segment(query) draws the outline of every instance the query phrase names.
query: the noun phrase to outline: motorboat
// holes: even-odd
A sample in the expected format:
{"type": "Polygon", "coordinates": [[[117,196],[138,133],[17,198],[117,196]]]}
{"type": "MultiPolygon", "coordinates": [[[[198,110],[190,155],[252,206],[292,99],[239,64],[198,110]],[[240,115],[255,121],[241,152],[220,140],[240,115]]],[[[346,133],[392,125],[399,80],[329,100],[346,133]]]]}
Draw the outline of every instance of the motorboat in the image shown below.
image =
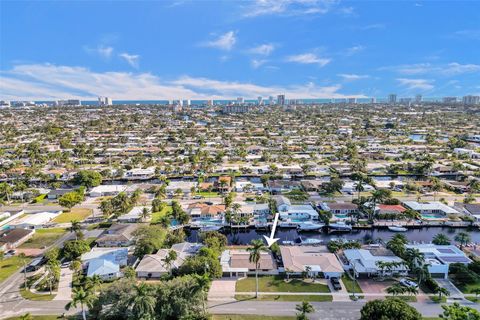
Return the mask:
{"type": "Polygon", "coordinates": [[[350,225],[348,225],[342,222],[338,222],[336,223],[332,223],[328,226],[330,230],[335,231],[343,231],[347,232],[352,230],[352,226],[350,225]]]}
{"type": "Polygon", "coordinates": [[[300,237],[295,241],[301,245],[319,245],[323,243],[323,240],[314,238],[306,238],[300,237]]]}
{"type": "Polygon", "coordinates": [[[218,230],[222,229],[222,226],[214,225],[209,225],[207,226],[202,226],[200,229],[200,231],[205,232],[216,231],[220,231],[218,230]]]}
{"type": "Polygon", "coordinates": [[[297,227],[297,230],[300,231],[318,231],[325,225],[316,223],[309,222],[305,222],[303,223],[299,223],[297,227]]]}
{"type": "Polygon", "coordinates": [[[390,225],[392,226],[388,226],[388,228],[390,231],[397,232],[406,232],[408,229],[400,225],[390,225]]]}
{"type": "Polygon", "coordinates": [[[284,228],[297,228],[297,227],[299,223],[295,222],[293,222],[289,219],[281,221],[278,224],[279,227],[284,228]]]}

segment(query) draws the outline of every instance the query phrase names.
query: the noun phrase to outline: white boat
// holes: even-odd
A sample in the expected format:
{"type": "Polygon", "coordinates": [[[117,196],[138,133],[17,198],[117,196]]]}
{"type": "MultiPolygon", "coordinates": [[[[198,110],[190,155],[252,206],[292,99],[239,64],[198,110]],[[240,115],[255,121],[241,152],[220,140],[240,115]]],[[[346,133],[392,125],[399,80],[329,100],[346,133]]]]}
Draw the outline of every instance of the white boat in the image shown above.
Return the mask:
{"type": "Polygon", "coordinates": [[[406,232],[408,229],[404,227],[403,227],[400,225],[390,225],[392,226],[388,226],[388,228],[390,231],[397,232],[406,232]]]}
{"type": "Polygon", "coordinates": [[[319,239],[311,238],[304,238],[300,237],[296,240],[301,244],[299,245],[318,245],[323,243],[323,240],[319,239]]]}
{"type": "Polygon", "coordinates": [[[352,226],[350,225],[348,225],[342,222],[337,222],[339,223],[335,223],[329,224],[329,229],[336,231],[350,231],[352,230],[352,226]]]}
{"type": "Polygon", "coordinates": [[[322,224],[313,223],[309,222],[304,222],[306,223],[299,223],[297,227],[298,231],[317,231],[321,229],[324,225],[322,224]]]}
{"type": "Polygon", "coordinates": [[[223,226],[219,226],[211,225],[209,226],[202,226],[200,229],[200,231],[205,232],[214,231],[218,231],[223,228],[221,227],[223,226]]]}
{"type": "Polygon", "coordinates": [[[279,227],[284,228],[297,228],[297,227],[299,223],[293,222],[289,219],[281,221],[278,224],[279,227]]]}

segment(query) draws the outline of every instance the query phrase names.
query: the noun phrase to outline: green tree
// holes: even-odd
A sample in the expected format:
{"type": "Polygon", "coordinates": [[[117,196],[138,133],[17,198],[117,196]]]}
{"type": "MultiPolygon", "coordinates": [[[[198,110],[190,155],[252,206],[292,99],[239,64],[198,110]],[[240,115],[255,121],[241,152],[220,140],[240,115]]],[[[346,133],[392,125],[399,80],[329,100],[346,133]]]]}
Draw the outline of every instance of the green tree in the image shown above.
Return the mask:
{"type": "Polygon", "coordinates": [[[360,320],[371,320],[375,319],[384,320],[421,320],[422,316],[417,310],[409,305],[404,301],[400,299],[396,298],[388,298],[384,300],[375,300],[367,302],[361,309],[361,316],[360,320]]]}
{"type": "Polygon", "coordinates": [[[480,312],[473,308],[466,306],[461,306],[457,301],[451,305],[442,305],[443,312],[440,316],[441,319],[448,320],[480,320],[480,312]]]}
{"type": "Polygon", "coordinates": [[[86,241],[82,240],[71,240],[65,242],[63,248],[62,247],[63,255],[64,257],[69,260],[74,260],[78,258],[84,253],[90,251],[90,247],[88,243],[86,241]]]}
{"type": "Polygon", "coordinates": [[[455,239],[456,242],[460,243],[460,249],[462,250],[464,246],[470,242],[471,241],[471,237],[470,237],[469,233],[465,232],[461,232],[457,234],[454,239],[455,239]]]}
{"type": "Polygon", "coordinates": [[[90,290],[86,290],[82,287],[74,287],[72,290],[72,300],[65,306],[66,310],[70,310],[73,307],[77,307],[78,304],[80,304],[82,312],[82,316],[83,320],[86,320],[86,312],[85,307],[89,308],[93,305],[94,299],[94,297],[90,290]]]}
{"type": "Polygon", "coordinates": [[[444,234],[440,233],[436,235],[435,235],[432,241],[433,244],[438,245],[450,245],[451,243],[449,237],[444,234]]]}
{"type": "Polygon", "coordinates": [[[308,319],[307,314],[312,313],[315,311],[315,310],[312,305],[308,302],[306,301],[302,301],[302,303],[296,305],[296,309],[299,313],[297,315],[297,319],[300,320],[304,320],[308,319]]]}
{"type": "Polygon", "coordinates": [[[155,307],[156,301],[155,296],[155,292],[154,288],[143,282],[134,286],[134,292],[128,302],[128,305],[134,319],[142,319],[146,320],[155,319],[155,307]]]}
{"type": "Polygon", "coordinates": [[[88,188],[96,187],[102,183],[102,178],[101,174],[95,171],[86,170],[85,170],[78,171],[73,180],[74,183],[84,186],[88,188]]]}
{"type": "Polygon", "coordinates": [[[59,198],[58,201],[61,206],[65,207],[69,210],[83,200],[83,198],[78,192],[75,191],[66,193],[59,198]]]}
{"type": "Polygon", "coordinates": [[[251,247],[247,248],[247,251],[250,253],[249,258],[250,263],[254,263],[255,267],[256,289],[256,293],[255,297],[258,298],[258,270],[260,267],[259,263],[261,258],[261,252],[263,251],[267,251],[267,248],[262,240],[256,239],[251,241],[251,247]]]}

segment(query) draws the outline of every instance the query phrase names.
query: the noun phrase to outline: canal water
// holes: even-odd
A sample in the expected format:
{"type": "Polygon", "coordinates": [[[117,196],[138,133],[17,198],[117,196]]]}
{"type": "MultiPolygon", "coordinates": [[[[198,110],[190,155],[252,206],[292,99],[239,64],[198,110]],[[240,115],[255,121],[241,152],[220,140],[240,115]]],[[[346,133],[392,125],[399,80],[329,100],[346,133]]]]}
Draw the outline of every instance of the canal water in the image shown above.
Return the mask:
{"type": "MultiPolygon", "coordinates": [[[[327,243],[332,239],[357,240],[364,243],[366,242],[382,240],[386,243],[393,235],[398,234],[387,229],[355,230],[348,233],[342,232],[332,233],[328,234],[324,232],[303,232],[299,233],[296,229],[277,229],[275,237],[280,239],[280,243],[283,241],[294,241],[300,237],[305,238],[311,238],[320,239],[327,243]]],[[[431,242],[433,238],[436,234],[442,233],[448,236],[452,241],[457,233],[464,231],[468,232],[471,236],[472,242],[480,243],[480,232],[478,228],[462,228],[440,227],[428,227],[420,229],[410,229],[406,232],[402,232],[410,242],[431,242]]],[[[247,230],[221,231],[226,235],[230,245],[244,245],[249,244],[251,240],[261,238],[265,235],[269,236],[270,232],[253,229],[245,229],[247,230]]],[[[198,230],[186,230],[188,241],[195,242],[199,242],[198,230]]]]}

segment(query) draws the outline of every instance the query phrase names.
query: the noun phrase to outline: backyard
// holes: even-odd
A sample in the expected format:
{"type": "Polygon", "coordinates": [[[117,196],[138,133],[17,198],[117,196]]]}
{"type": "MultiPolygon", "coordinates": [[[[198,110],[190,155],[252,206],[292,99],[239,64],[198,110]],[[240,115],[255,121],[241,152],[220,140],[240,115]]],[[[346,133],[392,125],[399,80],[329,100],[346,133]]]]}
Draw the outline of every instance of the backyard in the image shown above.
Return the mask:
{"type": "Polygon", "coordinates": [[[172,207],[170,206],[166,206],[165,208],[158,212],[153,212],[151,216],[151,223],[153,224],[157,223],[166,215],[172,212],[172,207]]]}
{"type": "Polygon", "coordinates": [[[50,246],[64,234],[65,234],[66,230],[62,228],[48,228],[44,229],[37,229],[34,235],[28,240],[18,248],[41,249],[50,246]]]}
{"type": "Polygon", "coordinates": [[[81,221],[85,220],[88,216],[92,214],[92,209],[84,208],[73,208],[68,212],[64,212],[54,219],[53,221],[57,223],[68,223],[72,221],[73,220],[77,221],[81,221]]]}

